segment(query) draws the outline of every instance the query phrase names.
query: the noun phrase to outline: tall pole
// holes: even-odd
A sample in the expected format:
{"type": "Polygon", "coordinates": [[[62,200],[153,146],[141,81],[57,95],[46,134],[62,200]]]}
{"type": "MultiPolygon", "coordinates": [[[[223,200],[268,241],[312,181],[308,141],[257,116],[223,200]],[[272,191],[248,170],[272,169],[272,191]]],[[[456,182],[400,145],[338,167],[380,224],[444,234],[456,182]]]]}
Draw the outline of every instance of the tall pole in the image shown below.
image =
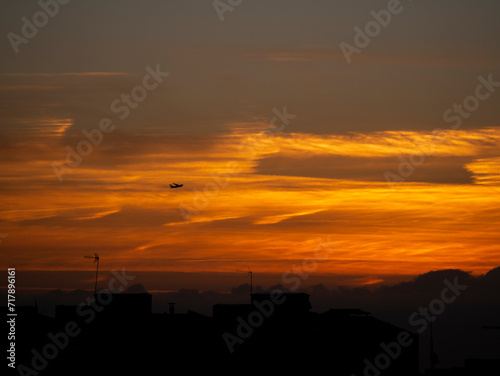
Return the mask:
{"type": "Polygon", "coordinates": [[[96,297],[97,292],[97,288],[98,274],[99,263],[99,259],[97,259],[96,277],[95,284],[95,291],[94,296],[96,297]]]}
{"type": "Polygon", "coordinates": [[[430,353],[431,369],[434,369],[435,362],[434,361],[434,347],[433,332],[432,321],[430,321],[430,353]]]}
{"type": "Polygon", "coordinates": [[[430,346],[429,357],[431,368],[431,370],[434,370],[436,365],[439,363],[439,359],[437,355],[434,351],[434,347],[433,328],[433,320],[432,320],[426,315],[419,315],[416,317],[425,319],[428,321],[430,330],[430,346]]]}
{"type": "Polygon", "coordinates": [[[429,321],[430,327],[430,355],[431,369],[434,370],[435,366],[439,363],[439,359],[437,355],[434,351],[434,347],[433,328],[432,321],[429,321]]]}
{"type": "MultiPolygon", "coordinates": [[[[248,270],[249,268],[250,282],[251,282],[250,285],[250,298],[252,297],[253,291],[253,274],[249,267],[248,270]]],[[[251,302],[251,299],[250,300],[251,302]]]]}
{"type": "Polygon", "coordinates": [[[253,293],[253,274],[254,273],[250,272],[250,276],[251,282],[250,286],[251,288],[251,296],[253,293]]]}

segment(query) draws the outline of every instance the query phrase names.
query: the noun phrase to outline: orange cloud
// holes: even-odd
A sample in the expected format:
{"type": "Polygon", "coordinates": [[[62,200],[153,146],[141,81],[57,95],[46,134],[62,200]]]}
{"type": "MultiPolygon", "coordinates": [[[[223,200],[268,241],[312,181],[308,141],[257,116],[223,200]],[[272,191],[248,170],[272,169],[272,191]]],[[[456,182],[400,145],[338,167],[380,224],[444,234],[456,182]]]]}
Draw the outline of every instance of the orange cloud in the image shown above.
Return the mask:
{"type": "MultiPolygon", "coordinates": [[[[96,150],[60,184],[50,169],[50,161],[61,157],[66,141],[53,132],[53,136],[44,138],[39,149],[30,148],[30,139],[11,140],[4,151],[13,161],[1,163],[5,183],[2,188],[5,204],[0,212],[4,231],[10,236],[2,245],[11,251],[10,261],[24,269],[79,269],[83,267],[81,257],[91,251],[98,251],[107,267],[123,267],[140,270],[203,271],[238,271],[250,266],[257,271],[279,273],[314,257],[319,238],[330,238],[335,245],[331,254],[317,265],[315,272],[371,275],[364,283],[377,283],[379,274],[413,274],[439,268],[462,268],[480,273],[500,264],[499,233],[500,203],[490,187],[498,187],[498,153],[499,131],[494,128],[450,132],[434,149],[435,163],[448,156],[468,156],[472,161],[465,166],[473,174],[476,184],[401,183],[395,191],[382,182],[258,174],[259,163],[268,156],[336,155],[345,157],[386,158],[418,152],[423,145],[432,141],[431,132],[383,132],[320,136],[316,135],[275,133],[273,138],[260,138],[240,124],[238,132],[227,135],[198,136],[184,135],[129,135],[117,133],[106,140],[107,144],[96,150]],[[181,204],[196,206],[197,199],[206,203],[186,224],[179,210],[181,204]],[[172,190],[167,184],[174,182],[184,183],[184,189],[172,190]],[[240,166],[238,174],[227,168],[229,161],[240,166]],[[212,189],[205,191],[209,183],[212,189]]],[[[47,119],[55,130],[62,123],[47,119]]]]}

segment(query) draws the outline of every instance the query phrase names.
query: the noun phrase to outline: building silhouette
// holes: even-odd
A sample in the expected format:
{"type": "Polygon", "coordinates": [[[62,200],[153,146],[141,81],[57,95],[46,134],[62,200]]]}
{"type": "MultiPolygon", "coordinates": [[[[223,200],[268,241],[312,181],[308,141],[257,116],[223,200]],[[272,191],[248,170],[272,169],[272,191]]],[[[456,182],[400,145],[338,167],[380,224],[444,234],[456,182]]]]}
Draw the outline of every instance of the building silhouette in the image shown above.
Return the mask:
{"type": "MultiPolygon", "coordinates": [[[[326,372],[338,376],[382,375],[419,376],[418,336],[374,317],[368,312],[358,309],[331,309],[323,313],[312,312],[308,294],[271,292],[251,294],[250,304],[215,304],[212,317],[189,311],[185,313],[152,313],[152,294],[111,293],[102,291],[95,295],[94,301],[78,306],[57,305],[55,318],[49,318],[38,313],[35,307],[19,308],[18,322],[29,323],[18,330],[16,363],[33,368],[33,349],[42,356],[49,354],[46,350],[56,342],[52,338],[59,338],[59,344],[63,344],[68,323],[73,323],[72,330],[65,345],[53,359],[49,359],[43,369],[35,370],[40,375],[100,375],[120,373],[124,375],[145,375],[178,371],[186,373],[215,371],[219,374],[252,373],[259,372],[263,374],[284,373],[296,374],[326,372]]],[[[498,360],[484,361],[469,359],[463,368],[427,371],[426,375],[477,375],[476,371],[484,372],[489,367],[498,367],[498,360]]]]}

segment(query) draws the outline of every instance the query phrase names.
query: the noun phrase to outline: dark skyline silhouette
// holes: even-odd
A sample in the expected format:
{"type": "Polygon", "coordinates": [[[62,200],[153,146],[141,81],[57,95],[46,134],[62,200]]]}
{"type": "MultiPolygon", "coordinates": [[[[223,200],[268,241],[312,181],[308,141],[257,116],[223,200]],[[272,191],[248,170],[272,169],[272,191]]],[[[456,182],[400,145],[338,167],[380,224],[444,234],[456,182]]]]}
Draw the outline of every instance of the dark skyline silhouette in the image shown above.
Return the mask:
{"type": "MultiPolygon", "coordinates": [[[[225,294],[212,293],[211,314],[203,314],[191,309],[181,297],[189,292],[151,294],[140,284],[133,284],[120,294],[101,290],[94,301],[88,291],[59,292],[53,316],[40,313],[42,295],[35,305],[19,307],[17,347],[17,363],[29,366],[33,358],[32,349],[38,349],[40,355],[46,343],[56,343],[52,338],[60,338],[63,344],[65,335],[60,335],[70,322],[77,323],[68,333],[79,333],[73,338],[68,334],[68,345],[42,369],[40,375],[79,374],[92,374],[92,363],[85,360],[98,356],[116,360],[99,365],[100,372],[152,372],[163,368],[188,371],[217,370],[225,374],[244,366],[247,371],[261,372],[264,368],[270,372],[317,372],[325,367],[340,375],[396,375],[472,375],[483,367],[498,366],[498,358],[493,357],[500,341],[495,327],[499,325],[500,298],[496,289],[500,282],[500,267],[478,278],[458,270],[435,271],[418,276],[415,280],[373,290],[363,288],[330,290],[322,286],[316,286],[308,292],[291,292],[278,285],[266,289],[256,286],[250,297],[250,286],[245,284],[233,289],[232,298],[215,302],[225,294]],[[462,286],[463,292],[456,290],[457,296],[441,313],[434,300],[443,296],[446,301],[452,300],[453,283],[446,294],[441,295],[447,281],[455,280],[455,286],[462,286]],[[437,314],[433,323],[433,342],[430,343],[430,320],[421,321],[421,307],[430,307],[430,303],[436,305],[437,314]],[[321,300],[331,308],[318,310],[313,303],[321,300]],[[431,351],[436,353],[435,369],[431,370],[431,351]],[[71,304],[80,295],[86,295],[89,300],[71,304]],[[459,347],[466,342],[468,353],[459,347]],[[458,357],[449,356],[458,350],[458,357]]],[[[199,293],[198,298],[207,299],[207,294],[199,293]]]]}

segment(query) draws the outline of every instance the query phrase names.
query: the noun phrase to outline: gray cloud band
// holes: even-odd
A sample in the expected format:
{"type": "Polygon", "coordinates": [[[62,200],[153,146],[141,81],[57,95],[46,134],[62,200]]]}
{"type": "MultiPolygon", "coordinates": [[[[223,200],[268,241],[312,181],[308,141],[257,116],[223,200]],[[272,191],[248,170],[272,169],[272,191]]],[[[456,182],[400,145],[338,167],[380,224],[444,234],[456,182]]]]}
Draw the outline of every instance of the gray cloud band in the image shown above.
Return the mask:
{"type": "MultiPolygon", "coordinates": [[[[66,147],[67,154],[65,159],[65,163],[53,162],[52,167],[59,181],[63,182],[63,175],[70,172],[81,164],[84,158],[90,155],[95,147],[99,146],[102,142],[104,138],[104,134],[110,134],[117,128],[112,119],[106,117],[101,119],[97,127],[89,131],[84,129],[82,133],[85,138],[78,143],[75,148],[68,145],[66,147]]],[[[113,101],[110,105],[111,112],[117,114],[119,119],[123,121],[129,116],[132,110],[137,108],[139,104],[147,98],[148,92],[157,88],[170,73],[160,71],[160,64],[157,64],[155,69],[149,66],[145,68],[147,73],[142,80],[142,84],[132,88],[129,94],[123,94],[118,98],[113,101]]]]}

